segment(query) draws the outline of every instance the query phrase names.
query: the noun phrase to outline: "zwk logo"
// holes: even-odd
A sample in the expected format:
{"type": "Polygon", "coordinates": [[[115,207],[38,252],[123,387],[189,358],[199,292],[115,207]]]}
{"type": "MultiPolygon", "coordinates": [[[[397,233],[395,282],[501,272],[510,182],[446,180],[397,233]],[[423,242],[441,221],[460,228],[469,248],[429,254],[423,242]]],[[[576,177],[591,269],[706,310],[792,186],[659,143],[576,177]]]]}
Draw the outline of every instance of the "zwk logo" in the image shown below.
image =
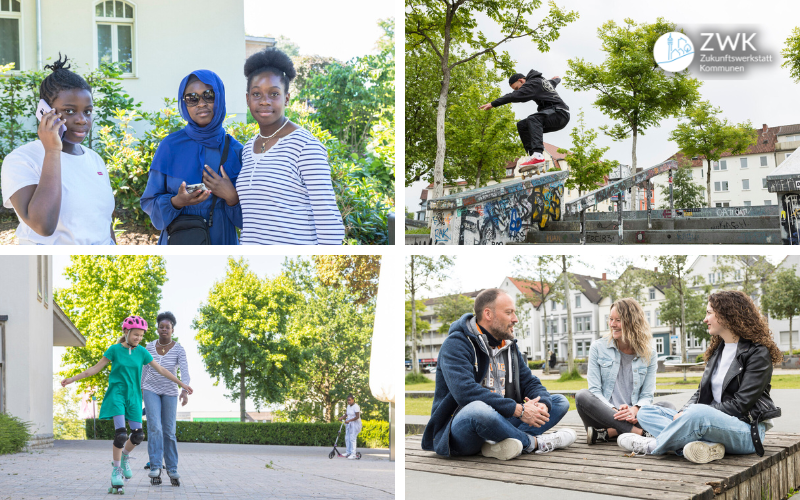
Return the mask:
{"type": "Polygon", "coordinates": [[[677,72],[685,70],[691,63],[694,57],[694,47],[690,39],[684,34],[677,32],[671,32],[663,35],[658,39],[654,47],[654,58],[656,62],[663,70],[671,72],[677,72]]]}

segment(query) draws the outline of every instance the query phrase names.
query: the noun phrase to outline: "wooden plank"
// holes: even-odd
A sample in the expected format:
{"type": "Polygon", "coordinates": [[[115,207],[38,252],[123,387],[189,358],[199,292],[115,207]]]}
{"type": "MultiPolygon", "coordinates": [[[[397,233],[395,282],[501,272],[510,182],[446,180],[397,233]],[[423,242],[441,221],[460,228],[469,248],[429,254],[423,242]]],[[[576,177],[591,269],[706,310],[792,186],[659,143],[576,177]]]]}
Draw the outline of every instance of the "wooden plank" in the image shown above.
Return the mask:
{"type": "Polygon", "coordinates": [[[432,472],[436,471],[452,475],[460,475],[485,479],[505,481],[510,477],[524,477],[523,484],[540,484],[546,486],[582,491],[590,491],[615,495],[642,498],[664,498],[667,493],[678,493],[683,495],[675,498],[709,499],[713,497],[713,491],[709,486],[676,481],[665,480],[648,483],[645,487],[635,478],[608,477],[601,474],[576,474],[565,471],[556,471],[548,473],[547,480],[543,481],[536,469],[526,469],[526,474],[520,473],[518,469],[512,471],[504,464],[482,464],[472,467],[465,467],[466,461],[456,461],[453,467],[442,467],[438,459],[428,459],[417,457],[413,462],[406,461],[406,469],[432,472]],[[500,473],[495,475],[486,475],[487,471],[500,473]],[[563,484],[556,486],[555,482],[563,484]]]}

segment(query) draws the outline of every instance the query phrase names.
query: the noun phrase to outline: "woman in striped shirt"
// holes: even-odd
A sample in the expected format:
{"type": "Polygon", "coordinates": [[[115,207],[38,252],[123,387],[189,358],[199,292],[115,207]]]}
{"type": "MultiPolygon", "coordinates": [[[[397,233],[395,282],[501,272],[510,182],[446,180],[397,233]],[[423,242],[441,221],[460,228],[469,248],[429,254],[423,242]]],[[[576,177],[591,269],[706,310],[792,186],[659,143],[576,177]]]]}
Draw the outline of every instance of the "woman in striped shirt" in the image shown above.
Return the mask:
{"type": "Polygon", "coordinates": [[[242,244],[274,244],[341,245],[344,237],[344,228],[333,190],[326,148],[308,131],[291,122],[283,113],[289,101],[289,83],[297,75],[291,59],[279,49],[270,48],[250,56],[245,63],[244,72],[248,81],[247,102],[251,113],[259,125],[259,133],[244,146],[242,162],[243,166],[236,183],[243,216],[243,228],[240,239],[242,244]]]}
{"type": "MultiPolygon", "coordinates": [[[[142,394],[147,414],[148,450],[150,461],[150,478],[159,477],[163,458],[166,462],[168,475],[172,479],[180,478],[177,468],[178,462],[177,443],[175,434],[177,410],[178,388],[175,383],[160,375],[154,370],[146,366],[142,370],[142,394]]],[[[188,385],[190,381],[186,353],[183,347],[172,339],[173,330],[176,323],[175,315],[168,311],[157,315],[158,334],[159,338],[146,345],[147,350],[160,365],[177,377],[176,370],[180,368],[180,379],[188,385]]],[[[188,404],[188,393],[184,389],[180,394],[181,406],[188,404]]]]}

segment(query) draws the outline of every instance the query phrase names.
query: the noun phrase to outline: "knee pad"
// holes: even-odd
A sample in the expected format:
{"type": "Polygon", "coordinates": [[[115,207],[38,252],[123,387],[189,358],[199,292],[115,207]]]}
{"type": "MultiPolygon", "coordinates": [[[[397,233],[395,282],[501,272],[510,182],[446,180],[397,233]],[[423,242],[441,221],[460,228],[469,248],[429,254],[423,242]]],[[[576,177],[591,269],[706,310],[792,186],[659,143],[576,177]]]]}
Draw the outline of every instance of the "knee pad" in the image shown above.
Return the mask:
{"type": "Polygon", "coordinates": [[[137,429],[133,430],[130,438],[132,443],[135,445],[139,445],[143,440],[144,438],[144,434],[143,429],[137,429]]]}
{"type": "Polygon", "coordinates": [[[113,444],[117,449],[123,449],[126,442],[128,438],[127,432],[125,427],[115,429],[115,436],[113,444]]]}

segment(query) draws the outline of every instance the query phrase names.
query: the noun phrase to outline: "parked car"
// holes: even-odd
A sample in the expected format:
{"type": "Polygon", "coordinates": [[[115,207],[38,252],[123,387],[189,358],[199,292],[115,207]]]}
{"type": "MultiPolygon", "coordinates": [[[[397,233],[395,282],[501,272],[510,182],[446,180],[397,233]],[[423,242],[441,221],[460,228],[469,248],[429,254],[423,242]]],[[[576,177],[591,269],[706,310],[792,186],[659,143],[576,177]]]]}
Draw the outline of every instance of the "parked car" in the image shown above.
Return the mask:
{"type": "Polygon", "coordinates": [[[435,374],[436,372],[436,366],[435,366],[432,365],[427,367],[424,369],[428,372],[426,373],[435,374]]]}
{"type": "Polygon", "coordinates": [[[679,355],[662,355],[658,357],[658,361],[663,361],[665,365],[675,363],[680,363],[681,361],[681,356],[679,355]]]}

